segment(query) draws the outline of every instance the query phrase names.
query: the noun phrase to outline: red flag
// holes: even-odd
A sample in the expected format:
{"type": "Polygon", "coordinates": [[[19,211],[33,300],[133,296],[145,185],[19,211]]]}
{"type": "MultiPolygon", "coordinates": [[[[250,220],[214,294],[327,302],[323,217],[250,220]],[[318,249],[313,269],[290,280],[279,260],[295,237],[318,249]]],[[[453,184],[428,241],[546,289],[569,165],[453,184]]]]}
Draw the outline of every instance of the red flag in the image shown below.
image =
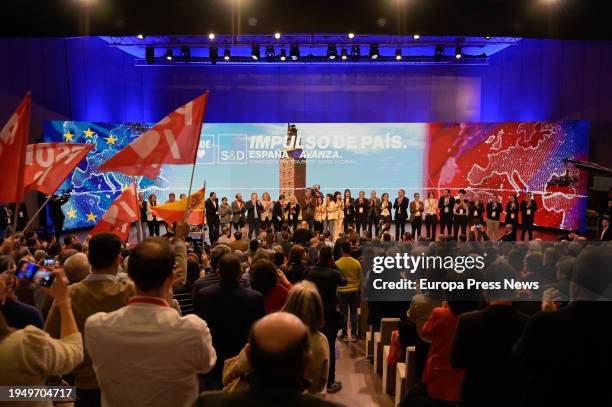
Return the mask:
{"type": "Polygon", "coordinates": [[[131,222],[138,220],[138,215],[139,211],[137,199],[136,186],[134,182],[130,187],[126,188],[113,202],[103,215],[98,223],[91,232],[91,236],[104,232],[108,232],[113,233],[118,236],[121,240],[127,240],[129,233],[131,222]]]}
{"type": "Polygon", "coordinates": [[[117,171],[127,175],[136,176],[145,176],[152,179],[158,176],[161,164],[191,164],[195,162],[202,124],[208,96],[208,91],[199,97],[177,109],[164,118],[151,129],[145,132],[115,155],[98,167],[98,171],[117,171]]]}
{"type": "Polygon", "coordinates": [[[26,147],[28,139],[31,103],[31,94],[28,92],[19,106],[9,119],[0,132],[0,163],[2,163],[2,182],[0,182],[0,202],[13,202],[18,203],[23,201],[24,193],[23,183],[24,177],[24,170],[26,147]]]}
{"type": "Polygon", "coordinates": [[[25,165],[24,186],[24,190],[37,190],[47,195],[52,195],[66,178],[94,146],[94,144],[47,143],[39,143],[27,145],[25,165]]]}

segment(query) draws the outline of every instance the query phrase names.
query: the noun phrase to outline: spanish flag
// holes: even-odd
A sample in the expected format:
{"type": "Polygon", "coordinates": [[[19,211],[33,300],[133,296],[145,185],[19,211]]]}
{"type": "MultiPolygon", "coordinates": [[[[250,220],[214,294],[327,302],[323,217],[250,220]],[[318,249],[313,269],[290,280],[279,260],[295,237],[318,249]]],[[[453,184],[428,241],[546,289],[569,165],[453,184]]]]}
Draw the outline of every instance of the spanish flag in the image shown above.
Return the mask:
{"type": "Polygon", "coordinates": [[[183,220],[187,212],[190,211],[186,222],[189,224],[195,225],[204,223],[204,196],[205,190],[203,188],[189,196],[179,200],[159,206],[151,207],[151,211],[158,217],[161,218],[169,224],[183,220]]]}

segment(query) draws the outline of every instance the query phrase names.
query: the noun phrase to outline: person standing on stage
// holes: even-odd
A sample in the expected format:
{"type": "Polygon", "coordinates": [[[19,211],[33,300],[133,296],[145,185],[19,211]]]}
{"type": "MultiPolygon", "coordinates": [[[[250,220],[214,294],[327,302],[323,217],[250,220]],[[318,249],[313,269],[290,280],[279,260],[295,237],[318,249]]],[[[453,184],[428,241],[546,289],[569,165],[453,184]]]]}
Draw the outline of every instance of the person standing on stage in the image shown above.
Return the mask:
{"type": "Polygon", "coordinates": [[[260,227],[261,215],[263,212],[263,207],[259,201],[257,193],[251,193],[251,197],[250,201],[246,202],[245,206],[246,214],[246,219],[249,227],[248,236],[251,240],[254,232],[256,239],[259,235],[260,231],[260,227]]]}
{"type": "Polygon", "coordinates": [[[381,203],[380,199],[376,195],[376,191],[371,191],[371,196],[369,201],[368,220],[368,230],[372,236],[378,236],[380,228],[380,219],[381,203]],[[374,228],[374,232],[372,232],[372,228],[374,228]]]}
{"type": "Polygon", "coordinates": [[[335,202],[334,203],[334,198],[331,194],[327,194],[326,196],[324,205],[325,209],[325,232],[330,232],[328,233],[333,234],[336,221],[338,216],[337,211],[337,206],[335,202]]]}
{"type": "Polygon", "coordinates": [[[267,192],[262,193],[262,199],[260,202],[262,206],[263,210],[261,217],[261,228],[266,231],[270,228],[272,221],[273,217],[272,213],[273,205],[270,194],[267,192]]]}
{"type": "Polygon", "coordinates": [[[506,205],[505,225],[511,224],[513,228],[512,229],[514,236],[515,241],[518,229],[518,220],[519,206],[517,202],[517,199],[515,195],[510,195],[509,200],[506,205]]]}
{"type": "Polygon", "coordinates": [[[426,232],[427,238],[431,239],[435,241],[436,236],[437,214],[438,202],[435,196],[435,192],[429,192],[428,197],[425,202],[425,216],[426,232]]]}
{"type": "Polygon", "coordinates": [[[467,214],[469,209],[469,205],[465,198],[465,190],[460,189],[458,198],[454,202],[454,212],[453,216],[454,222],[454,239],[457,239],[459,234],[459,229],[461,229],[461,235],[467,236],[467,214]]]}
{"type": "Polygon", "coordinates": [[[359,197],[355,200],[354,204],[355,210],[355,215],[356,231],[359,235],[362,229],[365,233],[367,227],[368,213],[368,202],[365,197],[365,192],[360,190],[359,197]]]}
{"type": "Polygon", "coordinates": [[[245,219],[245,214],[246,210],[245,207],[245,203],[242,198],[242,195],[238,193],[235,196],[235,201],[233,201],[231,205],[232,217],[232,222],[236,231],[240,231],[244,227],[245,219]]]}
{"type": "Polygon", "coordinates": [[[527,192],[525,200],[521,201],[520,207],[522,218],[522,225],[523,229],[522,232],[521,240],[525,240],[525,235],[527,231],[529,240],[532,240],[532,234],[533,230],[534,220],[535,213],[537,209],[537,203],[533,197],[531,192],[527,192]]]}
{"type": "Polygon", "coordinates": [[[288,203],[286,205],[285,211],[287,215],[287,223],[291,228],[291,233],[295,233],[299,220],[298,221],[300,210],[300,206],[295,197],[296,196],[291,196],[288,203]]]}
{"type": "Polygon", "coordinates": [[[281,233],[281,227],[284,222],[285,197],[285,195],[281,194],[278,200],[274,203],[272,213],[273,217],[274,233],[281,233]]]}
{"type": "Polygon", "coordinates": [[[440,211],[440,234],[450,236],[453,234],[453,224],[454,198],[451,194],[450,188],[449,190],[448,188],[444,190],[444,194],[440,198],[438,203],[438,207],[440,211]],[[448,231],[445,233],[445,229],[448,231]]]}
{"type": "Polygon", "coordinates": [[[408,217],[408,213],[409,199],[405,197],[405,189],[399,189],[398,196],[395,200],[393,206],[394,210],[395,226],[396,231],[395,236],[396,241],[400,240],[404,234],[405,230],[405,223],[408,217]]]}
{"type": "Polygon", "coordinates": [[[475,194],[474,200],[469,203],[469,216],[470,221],[471,229],[474,233],[475,240],[480,241],[482,237],[482,225],[484,221],[483,217],[485,210],[484,204],[480,201],[480,194],[475,194]]]}
{"type": "MultiPolygon", "coordinates": [[[[64,204],[68,202],[70,196],[68,192],[58,196],[54,194],[49,202],[49,214],[53,224],[54,228],[54,235],[58,241],[63,230],[65,216],[61,208],[64,204]]],[[[140,193],[139,198],[140,200],[140,193]]]]}
{"type": "Polygon", "coordinates": [[[334,200],[337,206],[337,210],[338,218],[332,236],[332,240],[335,241],[338,237],[340,233],[344,231],[344,225],[345,211],[343,198],[341,192],[337,191],[334,194],[334,200]]]}
{"type": "Polygon", "coordinates": [[[354,200],[351,195],[351,191],[349,189],[345,189],[344,194],[344,233],[350,228],[354,228],[355,219],[355,215],[354,200]]]}
{"type": "Polygon", "coordinates": [[[317,201],[317,197],[312,195],[312,191],[309,187],[305,191],[305,196],[301,199],[300,203],[302,214],[302,220],[307,222],[310,232],[312,232],[314,228],[315,209],[317,201]]]}
{"type": "Polygon", "coordinates": [[[147,212],[147,224],[149,231],[149,237],[156,236],[160,236],[160,230],[159,221],[156,216],[152,211],[151,208],[157,206],[156,194],[152,194],[148,197],[147,212]]]}
{"type": "Polygon", "coordinates": [[[497,195],[495,195],[492,200],[488,202],[486,210],[487,216],[486,222],[487,226],[487,233],[492,240],[495,240],[498,233],[500,221],[500,216],[503,209],[501,202],[501,198],[497,195]]]}
{"type": "Polygon", "coordinates": [[[324,229],[325,215],[325,207],[322,198],[318,196],[315,198],[313,195],[313,199],[316,199],[316,203],[314,211],[314,230],[320,234],[322,234],[324,229]]]}
{"type": "Polygon", "coordinates": [[[223,197],[220,205],[218,211],[219,218],[220,224],[220,230],[224,230],[227,224],[231,232],[231,225],[232,218],[231,207],[228,201],[227,197],[223,197]]]}
{"type": "Polygon", "coordinates": [[[218,240],[220,231],[219,205],[217,196],[215,192],[210,192],[209,197],[205,202],[205,211],[206,221],[208,228],[209,238],[211,245],[218,240]]]}
{"type": "Polygon", "coordinates": [[[416,241],[421,238],[422,228],[422,217],[424,209],[424,205],[420,198],[420,193],[413,193],[414,200],[409,205],[412,234],[416,241]]]}
{"type": "Polygon", "coordinates": [[[389,194],[385,192],[385,193],[382,194],[381,199],[381,209],[380,213],[381,217],[381,221],[382,225],[386,225],[389,224],[390,226],[392,219],[391,213],[392,207],[392,205],[389,199],[389,194]]]}

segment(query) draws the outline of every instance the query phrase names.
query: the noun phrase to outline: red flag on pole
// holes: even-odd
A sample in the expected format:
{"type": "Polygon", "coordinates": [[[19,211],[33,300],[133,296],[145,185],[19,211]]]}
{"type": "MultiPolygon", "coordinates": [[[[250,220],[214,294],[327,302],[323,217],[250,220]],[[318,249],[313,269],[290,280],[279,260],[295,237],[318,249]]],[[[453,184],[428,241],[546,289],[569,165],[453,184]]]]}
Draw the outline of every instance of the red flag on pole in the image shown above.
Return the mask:
{"type": "Polygon", "coordinates": [[[27,145],[25,165],[24,186],[24,190],[37,190],[47,195],[52,195],[66,178],[94,146],[94,144],[49,143],[40,143],[27,145]]]}
{"type": "Polygon", "coordinates": [[[113,233],[118,236],[121,240],[127,240],[129,233],[131,222],[138,220],[139,209],[137,199],[136,186],[133,182],[132,185],[124,190],[113,202],[103,215],[98,223],[91,232],[91,236],[104,232],[108,232],[113,233]]]}
{"type": "Polygon", "coordinates": [[[2,182],[0,182],[0,202],[10,202],[19,203],[23,201],[24,193],[23,183],[24,177],[24,170],[27,140],[28,142],[31,102],[31,94],[28,92],[19,106],[9,119],[0,132],[0,163],[2,163],[2,182]]]}
{"type": "Polygon", "coordinates": [[[145,176],[152,179],[158,176],[161,164],[193,164],[195,161],[208,94],[207,92],[179,108],[164,118],[151,129],[144,133],[123,149],[98,167],[98,171],[114,171],[133,176],[145,176]]]}

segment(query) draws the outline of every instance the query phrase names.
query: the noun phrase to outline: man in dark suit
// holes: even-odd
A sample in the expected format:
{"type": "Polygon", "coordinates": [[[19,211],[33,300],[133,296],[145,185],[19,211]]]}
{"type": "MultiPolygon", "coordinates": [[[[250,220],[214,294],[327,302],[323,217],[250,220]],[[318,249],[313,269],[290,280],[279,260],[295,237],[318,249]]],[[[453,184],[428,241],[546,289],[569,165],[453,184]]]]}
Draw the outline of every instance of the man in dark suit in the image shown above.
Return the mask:
{"type": "Polygon", "coordinates": [[[608,241],[612,240],[612,231],[609,227],[610,222],[609,218],[604,217],[601,222],[602,232],[601,230],[600,236],[600,240],[603,241],[608,241]]]}
{"type": "Polygon", "coordinates": [[[440,234],[450,236],[453,234],[453,219],[454,199],[451,195],[450,189],[445,189],[443,194],[440,198],[438,203],[438,207],[440,211],[440,234]],[[445,228],[448,231],[445,234],[445,228]]]}
{"type": "Polygon", "coordinates": [[[525,234],[527,233],[530,241],[532,238],[532,234],[533,230],[534,220],[535,213],[537,209],[537,204],[535,199],[533,199],[531,192],[527,192],[525,200],[521,201],[520,208],[522,216],[522,225],[523,229],[521,237],[521,240],[525,241],[525,234]]]}
{"type": "Polygon", "coordinates": [[[367,227],[368,217],[368,202],[365,196],[365,191],[359,191],[359,196],[354,202],[355,214],[356,232],[359,234],[361,230],[365,231],[367,227]]]}
{"type": "Polygon", "coordinates": [[[405,189],[399,189],[398,196],[395,200],[393,205],[394,211],[395,227],[396,231],[395,235],[396,241],[401,240],[405,231],[405,225],[408,215],[409,199],[405,195],[405,189]]]}
{"type": "Polygon", "coordinates": [[[274,203],[272,211],[272,220],[274,227],[274,233],[280,233],[282,225],[284,222],[285,197],[282,193],[281,194],[278,200],[274,203]]]}
{"type": "Polygon", "coordinates": [[[311,281],[316,285],[322,299],[325,317],[325,322],[320,331],[327,337],[330,349],[330,360],[327,387],[327,392],[332,393],[337,392],[342,388],[342,384],[335,381],[335,344],[338,331],[340,325],[339,320],[340,317],[337,311],[337,287],[346,285],[347,281],[342,275],[333,262],[333,253],[331,248],[327,246],[323,246],[320,250],[317,265],[309,269],[305,275],[305,279],[311,281]]]}
{"type": "Polygon", "coordinates": [[[535,315],[528,321],[522,336],[515,346],[513,355],[520,370],[515,389],[524,393],[528,406],[612,406],[612,397],[609,375],[604,373],[609,371],[612,355],[610,344],[612,340],[612,329],[609,321],[612,314],[612,295],[609,290],[612,285],[612,274],[609,269],[612,262],[612,251],[605,247],[585,247],[574,263],[570,287],[572,303],[558,310],[554,310],[554,303],[550,302],[547,308],[552,312],[543,312],[535,315]]]}
{"type": "Polygon", "coordinates": [[[263,207],[258,199],[258,193],[252,193],[250,201],[246,202],[245,206],[247,213],[247,222],[249,226],[248,237],[250,240],[255,232],[255,239],[259,235],[260,229],[261,215],[263,212],[263,207]]]}
{"type": "Polygon", "coordinates": [[[209,233],[209,238],[211,245],[218,240],[219,236],[219,229],[220,221],[218,211],[219,207],[218,203],[218,199],[215,192],[210,192],[209,198],[205,201],[206,219],[207,224],[209,233]]]}
{"type": "Polygon", "coordinates": [[[54,228],[54,235],[58,241],[59,240],[62,232],[65,218],[65,216],[61,208],[64,204],[68,202],[70,196],[69,193],[65,193],[59,196],[53,194],[49,202],[49,215],[52,221],[54,228]]]}
{"type": "Polygon", "coordinates": [[[505,232],[503,236],[498,240],[500,241],[515,241],[516,239],[516,235],[513,229],[513,224],[509,223],[505,225],[505,232]]]}
{"type": "Polygon", "coordinates": [[[380,227],[381,203],[381,199],[376,196],[376,191],[371,191],[371,196],[369,201],[368,222],[368,229],[373,236],[378,236],[380,227]],[[371,230],[374,229],[374,232],[371,230]]]}
{"type": "Polygon", "coordinates": [[[338,405],[317,396],[303,393],[306,387],[304,377],[306,368],[311,358],[309,352],[308,329],[300,319],[292,314],[284,312],[278,312],[267,315],[254,324],[246,349],[246,355],[252,370],[249,376],[249,385],[247,389],[228,392],[219,391],[215,392],[204,392],[194,403],[194,407],[205,406],[239,406],[244,407],[275,406],[314,407],[333,407],[338,405]]]}
{"type": "Polygon", "coordinates": [[[307,222],[308,226],[308,229],[311,233],[313,231],[314,221],[314,211],[316,204],[316,197],[312,197],[312,191],[309,187],[305,191],[305,196],[299,201],[301,208],[302,216],[302,220],[307,222]]]}
{"type": "MultiPolygon", "coordinates": [[[[521,334],[529,317],[515,309],[511,300],[515,294],[513,290],[503,289],[487,291],[488,307],[482,310],[465,313],[460,316],[454,336],[451,352],[451,363],[455,369],[466,369],[459,400],[459,405],[470,406],[480,406],[513,407],[517,405],[516,392],[512,380],[519,373],[512,369],[510,354],[513,346],[521,334]]],[[[493,262],[484,273],[486,281],[503,283],[504,279],[516,278],[514,270],[506,262],[493,262]]]]}
{"type": "Polygon", "coordinates": [[[203,288],[194,294],[194,313],[208,323],[213,340],[213,345],[217,353],[217,363],[214,369],[205,376],[205,388],[210,389],[220,389],[223,364],[227,358],[237,355],[247,341],[252,324],[266,314],[262,296],[259,292],[240,286],[240,280],[242,272],[239,258],[232,253],[227,253],[220,258],[218,270],[220,282],[209,287],[203,288]]]}

